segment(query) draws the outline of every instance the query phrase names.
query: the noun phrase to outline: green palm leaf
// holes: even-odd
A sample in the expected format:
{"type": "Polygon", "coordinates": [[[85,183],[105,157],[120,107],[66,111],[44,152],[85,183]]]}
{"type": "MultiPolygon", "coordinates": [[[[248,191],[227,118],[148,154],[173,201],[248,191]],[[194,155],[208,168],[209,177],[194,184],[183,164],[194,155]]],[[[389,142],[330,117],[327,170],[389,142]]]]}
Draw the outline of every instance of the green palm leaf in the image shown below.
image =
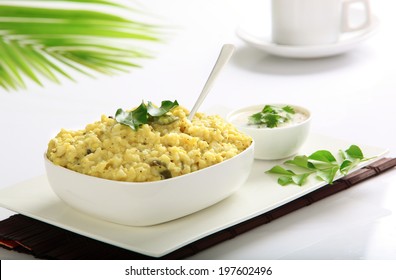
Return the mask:
{"type": "MultiPolygon", "coordinates": [[[[69,72],[77,71],[86,75],[93,76],[95,72],[111,75],[120,72],[125,72],[134,67],[140,67],[139,60],[151,57],[148,50],[141,48],[141,42],[158,42],[160,36],[158,27],[115,14],[96,9],[91,9],[92,5],[99,7],[107,6],[116,9],[122,8],[132,14],[133,8],[125,7],[112,0],[92,0],[88,1],[80,0],[52,0],[30,1],[28,6],[25,1],[14,0],[12,4],[8,1],[0,0],[0,86],[8,90],[13,89],[26,88],[26,79],[30,79],[39,85],[43,85],[43,78],[59,83],[61,76],[71,80],[75,80],[69,72]],[[72,7],[65,5],[60,8],[48,8],[48,4],[57,2],[74,2],[72,7]],[[37,6],[38,2],[48,2],[47,6],[37,6]]],[[[134,11],[137,15],[141,12],[134,11]]]]}

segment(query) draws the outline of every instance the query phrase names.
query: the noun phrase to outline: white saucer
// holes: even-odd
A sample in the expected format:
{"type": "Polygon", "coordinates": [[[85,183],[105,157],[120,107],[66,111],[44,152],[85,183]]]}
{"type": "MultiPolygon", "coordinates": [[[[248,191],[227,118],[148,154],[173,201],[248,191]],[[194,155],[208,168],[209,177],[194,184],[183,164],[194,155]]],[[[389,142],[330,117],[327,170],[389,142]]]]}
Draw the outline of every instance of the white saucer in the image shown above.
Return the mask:
{"type": "Polygon", "coordinates": [[[258,30],[258,26],[263,26],[256,24],[251,24],[238,27],[236,31],[237,36],[249,45],[273,55],[277,56],[293,58],[315,58],[333,56],[346,52],[356,47],[362,42],[372,36],[378,29],[379,22],[377,18],[372,15],[372,24],[365,29],[358,31],[347,33],[341,36],[340,40],[337,43],[324,45],[300,46],[296,46],[280,45],[273,42],[271,40],[269,31],[264,31],[258,30]]]}

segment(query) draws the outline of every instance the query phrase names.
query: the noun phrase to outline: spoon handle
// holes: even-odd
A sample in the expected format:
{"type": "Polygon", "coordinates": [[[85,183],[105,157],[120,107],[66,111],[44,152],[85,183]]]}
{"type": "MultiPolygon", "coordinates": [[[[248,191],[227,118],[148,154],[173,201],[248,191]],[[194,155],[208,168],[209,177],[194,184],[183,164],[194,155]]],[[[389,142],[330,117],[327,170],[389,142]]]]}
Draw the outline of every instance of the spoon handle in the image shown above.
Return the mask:
{"type": "Polygon", "coordinates": [[[225,44],[222,48],[218,58],[200,94],[196,102],[189,115],[188,120],[192,120],[195,114],[212,87],[216,78],[217,78],[222,69],[229,60],[231,57],[235,49],[234,45],[230,44],[225,44]]]}

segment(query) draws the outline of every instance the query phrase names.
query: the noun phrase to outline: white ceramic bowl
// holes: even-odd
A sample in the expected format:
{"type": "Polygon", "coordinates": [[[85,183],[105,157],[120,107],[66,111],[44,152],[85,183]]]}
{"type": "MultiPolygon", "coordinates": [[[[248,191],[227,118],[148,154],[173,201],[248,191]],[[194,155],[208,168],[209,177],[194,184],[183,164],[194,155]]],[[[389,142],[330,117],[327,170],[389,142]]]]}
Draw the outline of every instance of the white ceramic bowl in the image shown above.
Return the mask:
{"type": "Polygon", "coordinates": [[[138,183],[114,181],[86,175],[53,164],[44,154],[47,177],[52,188],[59,198],[72,207],[80,211],[100,219],[120,224],[132,226],[147,226],[162,223],[188,215],[212,205],[228,197],[244,184],[249,174],[254,157],[254,142],[246,150],[232,158],[220,163],[192,173],[160,181],[138,183]]]}
{"type": "Polygon", "coordinates": [[[245,116],[260,112],[263,108],[265,104],[259,104],[235,110],[228,114],[227,120],[232,123],[242,132],[250,136],[254,139],[255,145],[254,157],[257,159],[268,160],[274,160],[287,158],[297,153],[307,138],[309,134],[311,119],[311,114],[309,110],[300,106],[285,104],[269,104],[282,107],[288,105],[292,107],[297,111],[299,111],[307,115],[307,118],[302,122],[286,126],[271,128],[259,128],[253,125],[247,125],[247,116],[246,119],[246,123],[241,123],[240,120],[241,116],[245,116]]]}

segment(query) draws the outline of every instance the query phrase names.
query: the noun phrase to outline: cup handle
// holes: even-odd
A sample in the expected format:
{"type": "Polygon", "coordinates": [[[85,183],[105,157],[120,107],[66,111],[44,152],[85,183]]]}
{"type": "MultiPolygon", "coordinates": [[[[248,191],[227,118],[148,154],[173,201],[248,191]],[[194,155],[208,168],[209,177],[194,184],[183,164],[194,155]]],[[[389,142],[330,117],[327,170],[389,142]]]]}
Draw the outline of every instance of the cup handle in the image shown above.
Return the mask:
{"type": "Polygon", "coordinates": [[[342,32],[351,32],[356,31],[367,28],[371,23],[371,11],[370,7],[369,0],[347,0],[343,2],[342,13],[342,32]],[[351,27],[350,24],[349,20],[350,6],[354,3],[362,3],[364,7],[365,13],[365,21],[360,25],[355,27],[351,27]]]}

